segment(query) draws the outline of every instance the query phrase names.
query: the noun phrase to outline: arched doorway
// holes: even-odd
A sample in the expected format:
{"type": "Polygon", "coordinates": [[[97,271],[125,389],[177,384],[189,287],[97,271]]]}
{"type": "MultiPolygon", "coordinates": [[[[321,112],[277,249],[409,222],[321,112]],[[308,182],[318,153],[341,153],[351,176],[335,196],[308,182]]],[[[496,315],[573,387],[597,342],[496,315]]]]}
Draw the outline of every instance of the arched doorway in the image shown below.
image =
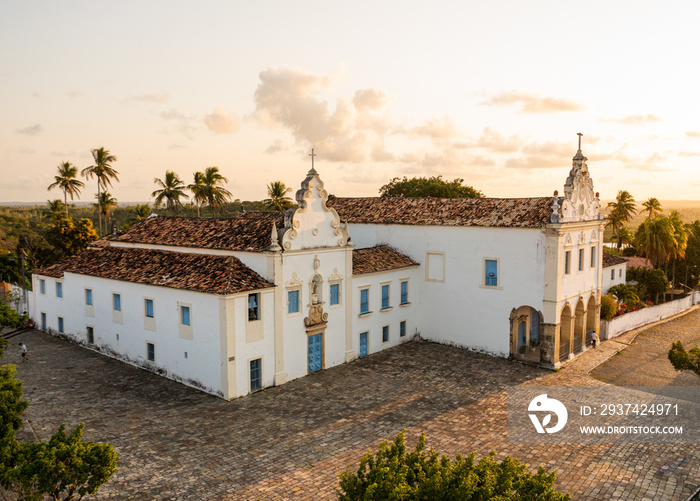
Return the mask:
{"type": "Polygon", "coordinates": [[[510,315],[511,331],[511,356],[518,359],[538,363],[540,362],[540,345],[541,315],[539,311],[529,306],[522,306],[512,310],[510,315]]]}
{"type": "Polygon", "coordinates": [[[592,335],[595,330],[596,324],[596,298],[595,294],[591,294],[588,302],[587,309],[586,332],[586,346],[588,347],[592,346],[592,335]]]}
{"type": "Polygon", "coordinates": [[[574,327],[574,335],[573,352],[577,353],[581,351],[583,347],[583,342],[586,323],[585,310],[584,304],[582,300],[579,300],[577,304],[575,312],[574,327]]]}
{"type": "Polygon", "coordinates": [[[566,304],[562,311],[560,323],[559,342],[559,362],[567,361],[570,351],[570,344],[569,342],[571,334],[572,322],[572,314],[570,306],[566,304]]]}

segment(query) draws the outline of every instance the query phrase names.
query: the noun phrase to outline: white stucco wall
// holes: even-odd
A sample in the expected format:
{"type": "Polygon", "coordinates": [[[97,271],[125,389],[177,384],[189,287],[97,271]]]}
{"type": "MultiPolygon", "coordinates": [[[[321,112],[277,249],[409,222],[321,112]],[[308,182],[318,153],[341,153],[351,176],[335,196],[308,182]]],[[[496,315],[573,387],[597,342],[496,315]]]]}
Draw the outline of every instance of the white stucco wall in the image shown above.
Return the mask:
{"type": "Polygon", "coordinates": [[[509,355],[511,309],[526,305],[541,311],[543,307],[544,281],[545,242],[543,233],[538,229],[387,225],[350,224],[350,236],[357,247],[367,247],[383,243],[390,245],[421,264],[422,275],[412,289],[421,298],[415,324],[422,336],[427,339],[464,346],[504,356],[509,355]],[[426,260],[427,252],[444,253],[444,281],[431,281],[427,275],[426,260]],[[498,288],[484,287],[484,259],[498,259],[498,288]]]}
{"type": "Polygon", "coordinates": [[[613,338],[631,330],[654,322],[659,321],[689,309],[700,301],[700,294],[696,292],[684,298],[651,307],[645,308],[616,317],[608,321],[601,321],[601,333],[600,338],[604,340],[613,338]]]}
{"type": "Polygon", "coordinates": [[[617,265],[607,267],[603,269],[603,282],[602,293],[606,294],[609,288],[619,284],[626,284],[626,263],[622,263],[617,265]],[[614,272],[614,278],[611,278],[611,271],[614,272]]]}
{"type": "Polygon", "coordinates": [[[419,266],[392,271],[355,275],[353,279],[353,305],[352,312],[353,326],[352,339],[354,355],[359,357],[360,349],[360,333],[368,331],[368,355],[397,345],[412,339],[419,332],[417,318],[420,307],[421,296],[418,291],[423,274],[423,270],[419,266]],[[360,314],[360,289],[369,288],[369,314],[360,314]],[[382,287],[385,283],[389,285],[389,308],[382,310],[382,287]],[[408,304],[401,305],[401,283],[404,279],[408,281],[408,304]],[[383,342],[383,326],[389,326],[389,342],[383,342]],[[406,333],[404,337],[400,337],[400,321],[406,321],[406,333]]]}
{"type": "Polygon", "coordinates": [[[137,364],[149,365],[166,370],[170,376],[217,394],[221,391],[220,330],[218,296],[214,295],[117,281],[94,277],[66,273],[63,278],[63,299],[56,298],[55,278],[34,276],[34,287],[38,289],[41,277],[46,281],[46,295],[35,294],[35,319],[40,328],[40,313],[45,312],[47,316],[47,327],[58,332],[58,316],[64,317],[64,334],[82,343],[87,343],[87,325],[94,328],[94,345],[137,364]],[[191,340],[180,337],[180,319],[178,302],[191,305],[191,321],[193,336],[191,340]],[[144,297],[154,298],[155,331],[145,328],[144,297]],[[114,322],[112,293],[120,293],[123,323],[114,322]],[[86,316],[85,287],[93,289],[94,316],[86,316]],[[148,342],[155,344],[155,362],[147,362],[146,357],[148,342]]]}

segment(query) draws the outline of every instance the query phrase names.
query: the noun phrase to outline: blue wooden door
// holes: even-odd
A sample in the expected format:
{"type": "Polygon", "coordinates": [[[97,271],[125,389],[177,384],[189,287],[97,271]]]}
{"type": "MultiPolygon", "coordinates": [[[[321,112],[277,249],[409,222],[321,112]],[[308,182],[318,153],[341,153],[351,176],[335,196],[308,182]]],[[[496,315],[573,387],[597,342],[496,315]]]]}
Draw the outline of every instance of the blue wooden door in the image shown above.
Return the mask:
{"type": "Polygon", "coordinates": [[[311,373],[322,369],[322,334],[318,334],[316,335],[308,336],[308,372],[311,373]]]}
{"type": "Polygon", "coordinates": [[[360,351],[359,356],[362,357],[366,356],[368,352],[368,332],[364,332],[360,334],[360,351]]]}

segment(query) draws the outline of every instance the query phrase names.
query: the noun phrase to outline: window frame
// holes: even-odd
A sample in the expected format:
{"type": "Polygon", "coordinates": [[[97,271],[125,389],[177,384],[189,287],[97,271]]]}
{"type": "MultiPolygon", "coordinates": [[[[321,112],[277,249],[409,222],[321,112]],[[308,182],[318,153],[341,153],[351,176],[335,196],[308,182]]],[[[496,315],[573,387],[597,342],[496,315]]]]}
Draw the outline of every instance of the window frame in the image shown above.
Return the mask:
{"type": "Polygon", "coordinates": [[[405,320],[401,320],[399,324],[399,334],[400,338],[406,337],[407,333],[407,321],[405,320]]]}
{"type": "Polygon", "coordinates": [[[565,250],[564,259],[564,274],[566,275],[570,275],[571,273],[571,249],[567,249],[569,250],[565,250]]]}
{"type": "Polygon", "coordinates": [[[116,312],[122,312],[121,299],[121,293],[118,293],[112,292],[112,301],[113,311],[116,312]],[[118,306],[117,304],[118,301],[118,306]]]}
{"type": "Polygon", "coordinates": [[[596,246],[592,244],[591,248],[590,265],[591,269],[595,269],[597,265],[597,261],[596,246]]]}
{"type": "Polygon", "coordinates": [[[329,308],[336,308],[342,306],[342,289],[340,280],[329,281],[329,308]],[[337,287],[337,302],[333,304],[333,297],[332,290],[333,292],[333,287],[337,287]]]}
{"type": "Polygon", "coordinates": [[[187,327],[192,327],[191,306],[186,304],[179,304],[180,315],[179,316],[180,325],[187,327]],[[185,310],[187,313],[187,322],[185,322],[185,310]]]}
{"type": "Polygon", "coordinates": [[[261,312],[261,295],[257,291],[253,293],[249,293],[247,297],[247,308],[248,312],[247,319],[248,322],[255,322],[260,321],[262,317],[261,312]],[[252,297],[256,297],[256,304],[255,308],[250,308],[250,301],[252,297]],[[251,310],[255,311],[255,318],[251,318],[251,310]]]}
{"type": "Polygon", "coordinates": [[[57,280],[55,284],[56,288],[56,297],[60,299],[63,299],[63,282],[59,280],[57,280]]]}
{"type": "Polygon", "coordinates": [[[430,282],[444,283],[446,280],[446,261],[445,252],[426,251],[425,266],[425,281],[430,282]],[[442,263],[442,269],[439,274],[442,278],[431,278],[430,263],[430,256],[440,256],[442,263]]]}
{"type": "Polygon", "coordinates": [[[293,287],[287,288],[287,316],[294,316],[301,315],[301,307],[302,295],[300,286],[293,287]],[[296,311],[290,311],[290,307],[291,303],[290,300],[290,296],[293,292],[297,294],[296,308],[297,307],[296,311]]]}
{"type": "Polygon", "coordinates": [[[46,331],[47,329],[47,317],[45,312],[40,312],[40,318],[41,326],[41,330],[46,331]]]}
{"type": "Polygon", "coordinates": [[[579,259],[578,272],[583,272],[585,268],[584,262],[585,256],[585,248],[581,247],[579,247],[579,259]]]}
{"type": "Polygon", "coordinates": [[[87,287],[83,290],[85,290],[85,305],[88,306],[94,306],[94,298],[93,289],[87,287]]]}
{"type": "Polygon", "coordinates": [[[370,286],[360,287],[359,290],[360,297],[359,304],[359,316],[365,316],[369,315],[373,312],[370,309],[370,286]],[[366,294],[366,301],[363,302],[363,292],[367,293],[366,294]],[[363,306],[366,308],[363,311],[363,306]]]}
{"type": "Polygon", "coordinates": [[[409,297],[409,279],[401,279],[400,282],[400,306],[405,306],[410,304],[409,297]],[[405,290],[403,289],[405,285],[405,290]]]}
{"type": "Polygon", "coordinates": [[[151,363],[155,363],[156,361],[156,349],[155,342],[150,341],[146,341],[146,361],[151,363]]]}
{"type": "Polygon", "coordinates": [[[389,325],[385,325],[383,326],[382,327],[382,345],[386,344],[390,342],[390,327],[389,325]]]}
{"type": "Polygon", "coordinates": [[[60,316],[57,317],[57,322],[58,332],[62,334],[64,333],[64,317],[60,316]]]}
{"type": "Polygon", "coordinates": [[[92,345],[96,344],[94,342],[94,326],[90,325],[86,325],[86,340],[88,344],[92,345]]]}
{"type": "Polygon", "coordinates": [[[381,306],[380,311],[387,311],[392,309],[391,302],[391,282],[384,282],[380,284],[381,288],[381,306]],[[386,298],[385,295],[385,290],[386,292],[386,298]]]}
{"type": "Polygon", "coordinates": [[[263,389],[263,357],[261,356],[259,357],[248,359],[249,390],[250,394],[251,393],[259,391],[263,389]],[[258,370],[258,376],[257,378],[259,387],[253,388],[253,370],[252,364],[255,362],[259,362],[259,366],[254,370],[258,370]]]}
{"type": "Polygon", "coordinates": [[[480,287],[483,288],[497,290],[502,290],[502,284],[500,274],[500,258],[494,257],[482,257],[482,279],[480,287]],[[487,279],[490,277],[487,277],[487,262],[496,262],[496,271],[495,275],[496,285],[491,285],[487,284],[487,279]]]}
{"type": "Polygon", "coordinates": [[[39,291],[41,295],[46,295],[46,283],[45,279],[41,279],[40,277],[39,282],[39,291]]]}
{"type": "Polygon", "coordinates": [[[614,281],[615,279],[615,270],[613,267],[611,270],[611,281],[614,281]]]}
{"type": "Polygon", "coordinates": [[[155,310],[154,299],[149,297],[144,297],[144,317],[151,320],[155,319],[155,310]],[[150,316],[149,313],[149,303],[150,305],[150,316]]]}

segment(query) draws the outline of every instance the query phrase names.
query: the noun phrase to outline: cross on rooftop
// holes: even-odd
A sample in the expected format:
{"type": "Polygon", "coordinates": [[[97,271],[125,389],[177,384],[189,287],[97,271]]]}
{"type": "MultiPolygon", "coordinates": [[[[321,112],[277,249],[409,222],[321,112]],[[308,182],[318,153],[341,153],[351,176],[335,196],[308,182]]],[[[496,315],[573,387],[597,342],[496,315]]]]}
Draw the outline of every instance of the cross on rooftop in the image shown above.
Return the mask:
{"type": "Polygon", "coordinates": [[[581,148],[581,139],[583,134],[579,132],[579,133],[576,134],[579,136],[578,141],[578,149],[580,152],[581,148]]]}
{"type": "Polygon", "coordinates": [[[312,158],[312,170],[316,170],[314,168],[314,157],[317,156],[314,152],[314,149],[316,148],[312,148],[312,153],[308,155],[312,158]]]}

